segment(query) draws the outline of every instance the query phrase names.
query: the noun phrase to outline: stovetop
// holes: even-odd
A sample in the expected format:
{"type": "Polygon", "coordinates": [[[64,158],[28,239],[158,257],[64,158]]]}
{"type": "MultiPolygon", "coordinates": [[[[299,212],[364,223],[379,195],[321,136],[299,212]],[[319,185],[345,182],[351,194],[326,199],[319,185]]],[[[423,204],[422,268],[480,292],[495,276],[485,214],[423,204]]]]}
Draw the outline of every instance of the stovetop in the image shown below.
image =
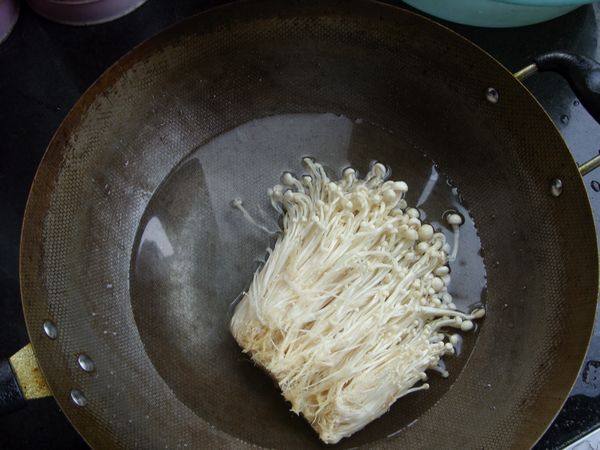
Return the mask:
{"type": "MultiPolygon", "coordinates": [[[[36,168],[53,133],[78,97],[105,69],[135,45],[173,23],[223,1],[177,0],[151,0],[130,15],[108,24],[86,27],[70,27],[52,23],[33,14],[26,5],[22,5],[20,18],[11,36],[0,47],[0,312],[0,356],[9,356],[28,342],[19,296],[18,267],[19,233],[28,191],[36,168]]],[[[531,56],[550,50],[560,49],[585,54],[599,60],[600,5],[583,7],[568,15],[540,25],[514,29],[484,29],[446,24],[474,41],[514,71],[525,65],[531,56]]],[[[600,332],[597,319],[595,332],[581,372],[566,404],[537,447],[542,448],[560,448],[587,432],[600,426],[600,332]]],[[[0,420],[0,448],[17,448],[74,449],[87,447],[62,414],[52,398],[31,401],[27,407],[0,420]]],[[[600,128],[579,104],[565,82],[554,74],[539,74],[526,83],[557,124],[576,160],[581,163],[600,151],[600,128]]],[[[595,214],[600,213],[600,169],[584,177],[595,214]]]]}

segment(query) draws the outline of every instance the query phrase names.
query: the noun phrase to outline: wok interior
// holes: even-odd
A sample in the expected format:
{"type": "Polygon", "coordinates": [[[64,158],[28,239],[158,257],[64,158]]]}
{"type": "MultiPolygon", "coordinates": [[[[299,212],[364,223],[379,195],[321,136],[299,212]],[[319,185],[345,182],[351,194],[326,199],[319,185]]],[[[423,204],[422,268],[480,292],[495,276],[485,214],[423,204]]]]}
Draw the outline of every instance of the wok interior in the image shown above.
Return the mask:
{"type": "MultiPolygon", "coordinates": [[[[228,305],[251,279],[253,258],[262,255],[267,241],[227,206],[234,197],[241,196],[248,205],[264,205],[264,192],[284,170],[298,168],[300,157],[309,153],[336,170],[351,164],[364,171],[372,159],[382,160],[417,192],[430,175],[431,164],[421,156],[424,152],[458,185],[478,228],[488,272],[487,315],[476,339],[466,340],[463,357],[448,361],[452,379],[431,382],[433,390],[403,399],[388,414],[341,444],[416,447],[481,446],[492,448],[534,442],[560,406],[577,371],[592,325],[597,279],[596,249],[589,207],[573,161],[544,113],[508,73],[463,40],[414,16],[374,4],[346,2],[327,7],[311,2],[281,12],[273,2],[219,11],[188,21],[135,51],[100,81],[76,108],[53,142],[32,191],[24,233],[24,306],[38,357],[63,409],[92,445],[157,446],[241,445],[240,441],[274,447],[321,445],[300,418],[292,417],[271,381],[243,357],[227,331],[228,305]],[[38,320],[52,316],[65,337],[52,344],[40,337],[38,320]],[[92,378],[78,371],[70,355],[84,351],[94,358],[98,371],[92,378]],[[91,400],[87,409],[77,409],[66,400],[74,384],[91,400]],[[567,189],[559,199],[549,196],[548,182],[559,173],[567,189]],[[484,91],[489,85],[499,89],[501,101],[495,106],[485,101],[484,91]]],[[[481,263],[475,256],[464,259],[466,285],[480,288],[481,263]]],[[[439,209],[453,199],[441,195],[431,200],[439,209]]],[[[479,302],[481,293],[472,287],[466,303],[479,302]]]]}
{"type": "MultiPolygon", "coordinates": [[[[292,414],[272,380],[244,357],[227,329],[233,301],[249,284],[258,259],[263,256],[270,239],[267,234],[243,218],[240,212],[230,206],[232,199],[241,196],[248,210],[268,228],[275,229],[278,217],[267,201],[266,190],[276,184],[284,170],[294,169],[301,174],[300,155],[311,154],[332,168],[355,167],[365,174],[371,158],[390,162],[394,176],[408,181],[413,188],[407,198],[412,206],[421,201],[422,217],[453,239],[442,218],[444,211],[457,208],[468,220],[461,228],[461,257],[451,265],[454,282],[450,290],[459,309],[468,311],[481,300],[485,285],[485,274],[475,227],[465,208],[458,203],[456,192],[442,173],[438,174],[429,159],[389,132],[374,125],[331,114],[289,114],[258,119],[235,128],[200,147],[176,166],[152,198],[142,220],[132,260],[131,289],[133,312],[148,355],[158,371],[180,400],[210,423],[234,436],[267,447],[284,444],[306,447],[319,446],[316,436],[305,422],[292,414]]],[[[445,358],[453,377],[445,380],[432,374],[434,388],[425,395],[413,395],[403,399],[387,414],[364,431],[341,443],[339,447],[352,447],[393,435],[415,420],[449,388],[467,359],[474,343],[473,333],[468,333],[457,358],[445,358]]]]}

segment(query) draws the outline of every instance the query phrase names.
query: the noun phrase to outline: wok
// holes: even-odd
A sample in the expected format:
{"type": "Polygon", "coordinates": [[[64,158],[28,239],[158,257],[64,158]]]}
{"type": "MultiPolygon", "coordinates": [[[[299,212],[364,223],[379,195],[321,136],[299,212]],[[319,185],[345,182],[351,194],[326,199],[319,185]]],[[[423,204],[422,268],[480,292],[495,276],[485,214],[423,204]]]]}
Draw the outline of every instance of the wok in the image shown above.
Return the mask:
{"type": "MultiPolygon", "coordinates": [[[[236,195],[257,209],[283,170],[299,170],[300,157],[310,154],[335,170],[350,165],[364,171],[373,159],[389,164],[395,177],[405,179],[416,192],[429,181],[442,187],[422,207],[432,223],[445,206],[457,207],[467,218],[462,256],[452,268],[464,306],[484,300],[488,313],[475,335],[465,339],[461,356],[447,360],[451,377],[432,381],[432,390],[400,399],[387,414],[336,446],[386,448],[524,448],[536,441],[559,410],[577,374],[593,327],[598,281],[597,247],[592,214],[579,170],[554,124],[519,80],[538,70],[556,70],[566,76],[588,110],[599,118],[594,62],[563,53],[543,55],[515,77],[479,48],[444,27],[412,13],[375,2],[349,1],[283,2],[264,0],[221,7],[184,21],[139,46],[111,67],[78,101],[52,139],[32,185],[23,225],[20,272],[23,306],[33,349],[48,386],[67,417],[93,448],[161,448],[323,447],[306,422],[292,414],[269,378],[245,359],[228,332],[229,305],[251,279],[254,258],[263,254],[267,239],[228,206],[236,195]]],[[[44,395],[41,384],[18,374],[34,360],[26,350],[1,367],[4,412],[23,403],[24,396],[44,395]]],[[[600,162],[596,157],[581,170],[589,171],[600,162]]]]}

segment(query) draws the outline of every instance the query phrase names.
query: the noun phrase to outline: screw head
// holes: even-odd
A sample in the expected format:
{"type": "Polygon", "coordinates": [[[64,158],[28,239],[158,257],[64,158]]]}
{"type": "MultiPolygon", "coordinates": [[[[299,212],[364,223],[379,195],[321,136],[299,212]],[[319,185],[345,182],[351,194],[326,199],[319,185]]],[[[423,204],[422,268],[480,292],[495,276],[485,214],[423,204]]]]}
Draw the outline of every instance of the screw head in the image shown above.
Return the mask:
{"type": "Polygon", "coordinates": [[[73,403],[77,406],[79,407],[83,407],[87,405],[87,399],[85,396],[81,391],[77,389],[74,389],[70,391],[70,398],[73,403]]]}
{"type": "Polygon", "coordinates": [[[563,184],[561,180],[559,179],[554,179],[551,183],[551,193],[554,197],[558,197],[562,194],[563,188],[563,184]]]}
{"type": "Polygon", "coordinates": [[[496,89],[492,87],[488,87],[485,92],[486,98],[489,102],[493,104],[497,104],[499,100],[499,93],[496,89]]]}
{"type": "Polygon", "coordinates": [[[43,330],[46,336],[51,339],[53,340],[57,338],[58,334],[58,332],[57,328],[53,322],[49,320],[46,320],[43,324],[43,330]]]}
{"type": "Polygon", "coordinates": [[[80,367],[80,368],[86,372],[90,372],[94,371],[95,367],[95,363],[94,362],[90,357],[85,354],[80,354],[77,360],[80,367]]]}

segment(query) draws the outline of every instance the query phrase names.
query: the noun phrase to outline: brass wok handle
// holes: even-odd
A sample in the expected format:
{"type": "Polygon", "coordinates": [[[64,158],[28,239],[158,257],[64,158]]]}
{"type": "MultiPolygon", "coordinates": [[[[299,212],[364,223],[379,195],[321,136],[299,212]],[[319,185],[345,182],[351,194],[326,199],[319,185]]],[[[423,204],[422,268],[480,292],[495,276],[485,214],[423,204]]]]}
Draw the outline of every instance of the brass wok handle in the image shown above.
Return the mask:
{"type": "MultiPolygon", "coordinates": [[[[558,73],[565,78],[581,103],[595,120],[600,124],[600,63],[588,57],[560,51],[553,51],[533,58],[533,63],[513,74],[520,82],[538,72],[550,71],[558,73]]],[[[582,177],[600,166],[600,153],[578,167],[582,177]]]]}
{"type": "Polygon", "coordinates": [[[25,406],[27,400],[50,396],[51,393],[42,375],[37,363],[31,344],[28,344],[8,359],[0,359],[0,415],[9,413],[25,406]]]}

